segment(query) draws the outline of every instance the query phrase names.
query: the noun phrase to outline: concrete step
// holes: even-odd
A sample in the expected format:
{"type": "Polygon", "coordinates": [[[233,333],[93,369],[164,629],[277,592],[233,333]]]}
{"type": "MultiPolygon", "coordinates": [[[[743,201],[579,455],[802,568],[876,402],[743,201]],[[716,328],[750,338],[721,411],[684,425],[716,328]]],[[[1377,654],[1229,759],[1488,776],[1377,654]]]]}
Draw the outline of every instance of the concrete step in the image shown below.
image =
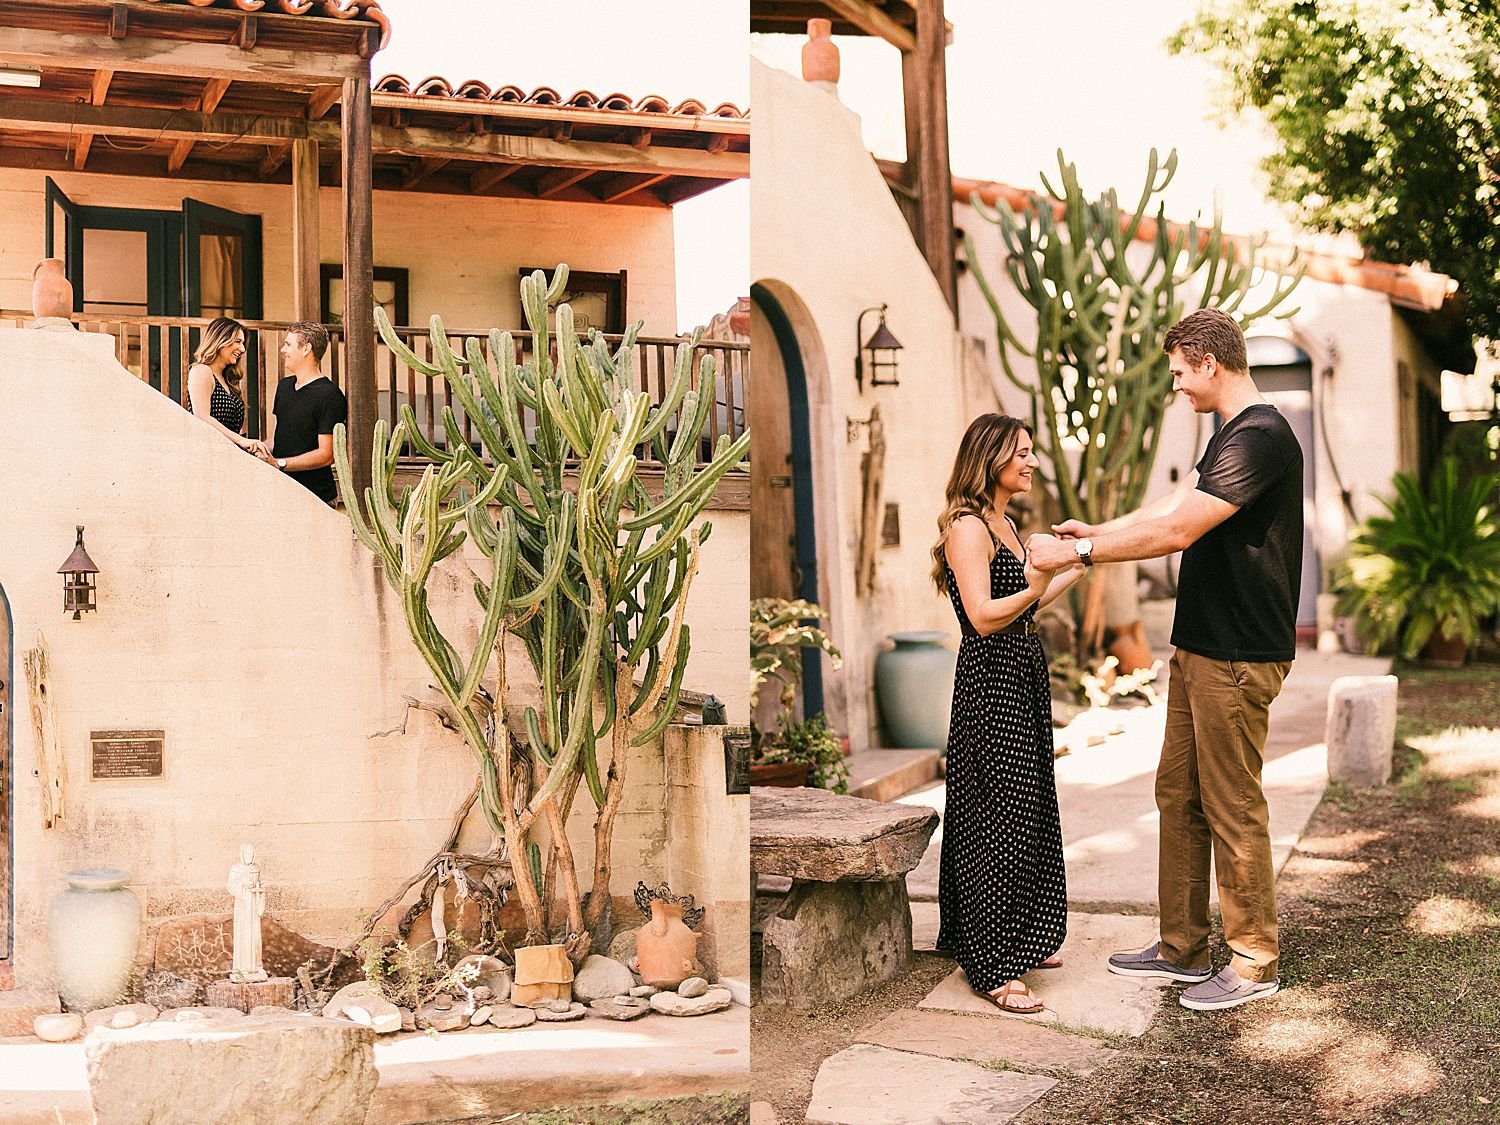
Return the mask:
{"type": "Polygon", "coordinates": [[[849,795],[877,801],[892,801],[931,781],[938,776],[941,751],[934,749],[893,749],[880,748],[853,753],[846,760],[850,770],[849,795]]]}

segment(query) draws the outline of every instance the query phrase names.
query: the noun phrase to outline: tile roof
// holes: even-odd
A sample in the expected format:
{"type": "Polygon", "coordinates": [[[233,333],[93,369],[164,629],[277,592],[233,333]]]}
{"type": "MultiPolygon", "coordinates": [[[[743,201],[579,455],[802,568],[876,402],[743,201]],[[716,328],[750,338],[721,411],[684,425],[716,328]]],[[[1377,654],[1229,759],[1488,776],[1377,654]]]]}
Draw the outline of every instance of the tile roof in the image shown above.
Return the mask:
{"type": "Polygon", "coordinates": [[[442,76],[432,76],[413,82],[401,74],[389,74],[374,82],[373,89],[377,93],[419,96],[445,101],[475,100],[492,102],[682,116],[705,116],[738,119],[748,119],[749,111],[726,101],[709,110],[704,103],[695,99],[687,99],[673,106],[666,98],[650,94],[635,100],[620,92],[601,97],[587,90],[577,91],[567,98],[551,87],[542,86],[528,93],[520,87],[509,85],[492,88],[483,82],[472,79],[457,84],[442,76]]]}
{"type": "Polygon", "coordinates": [[[381,46],[385,45],[390,38],[391,24],[389,18],[381,9],[379,0],[148,0],[148,2],[238,11],[248,13],[261,12],[311,16],[350,20],[362,20],[374,23],[380,27],[381,46]]]}
{"type": "MultiPolygon", "coordinates": [[[[1308,278],[1334,284],[1354,286],[1388,295],[1394,303],[1428,312],[1435,312],[1457,293],[1458,281],[1419,265],[1393,264],[1291,244],[1266,244],[1257,253],[1257,263],[1266,268],[1281,271],[1302,265],[1308,278]]],[[[1016,213],[1031,206],[1034,193],[1006,183],[953,177],[954,201],[968,205],[975,194],[992,207],[1003,203],[1016,213]]],[[[1151,242],[1157,237],[1157,223],[1148,217],[1142,221],[1135,236],[1138,241],[1151,242]]],[[[1251,241],[1245,236],[1225,234],[1225,240],[1246,251],[1251,241]]],[[[1187,228],[1183,223],[1168,223],[1169,232],[1174,234],[1187,228]]],[[[1065,205],[1054,200],[1054,209],[1060,214],[1065,205]]]]}

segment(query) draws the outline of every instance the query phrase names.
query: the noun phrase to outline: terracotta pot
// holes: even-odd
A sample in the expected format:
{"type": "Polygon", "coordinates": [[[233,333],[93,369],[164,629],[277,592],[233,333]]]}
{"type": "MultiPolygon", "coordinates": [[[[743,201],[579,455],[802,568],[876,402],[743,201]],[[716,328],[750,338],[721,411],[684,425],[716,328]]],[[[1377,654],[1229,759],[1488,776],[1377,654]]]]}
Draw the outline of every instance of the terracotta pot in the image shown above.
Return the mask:
{"type": "Polygon", "coordinates": [[[750,779],[752,785],[783,787],[802,787],[806,785],[810,767],[808,762],[785,762],[770,764],[750,764],[750,779]]]}
{"type": "Polygon", "coordinates": [[[827,19],[808,19],[808,41],[802,46],[801,59],[803,77],[805,81],[835,84],[839,81],[841,65],[839,49],[831,40],[832,21],[827,19]]]}
{"type": "Polygon", "coordinates": [[[1433,632],[1421,652],[1422,659],[1425,664],[1436,667],[1453,668],[1463,667],[1466,662],[1467,646],[1461,638],[1447,638],[1441,635],[1441,627],[1433,632]]]}
{"type": "Polygon", "coordinates": [[[652,900],[651,905],[651,920],[637,930],[637,971],[644,983],[660,988],[675,988],[694,973],[694,962],[699,936],[683,922],[684,907],[680,904],[652,900]]]}
{"type": "Polygon", "coordinates": [[[39,318],[69,318],[73,311],[73,289],[65,274],[63,260],[56,258],[42,259],[34,271],[32,302],[34,315],[39,318]]]}

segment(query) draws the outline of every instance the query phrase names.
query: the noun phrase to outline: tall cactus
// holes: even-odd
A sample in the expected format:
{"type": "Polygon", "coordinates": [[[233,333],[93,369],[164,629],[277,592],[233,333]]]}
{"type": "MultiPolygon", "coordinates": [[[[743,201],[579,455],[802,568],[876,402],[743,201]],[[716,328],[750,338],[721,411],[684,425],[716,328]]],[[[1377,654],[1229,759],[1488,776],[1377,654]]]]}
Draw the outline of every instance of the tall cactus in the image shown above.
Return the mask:
{"type": "Polygon", "coordinates": [[[1043,179],[1048,195],[1031,194],[1024,217],[972,200],[981,216],[999,226],[1007,252],[1002,266],[1018,292],[1035,312],[1036,344],[1028,349],[1008,321],[980,263],[971,237],[965,237],[966,257],[995,319],[1001,365],[1008,379],[1031,399],[1031,424],[1045,456],[1042,474],[1066,517],[1093,524],[1107,521],[1141,505],[1159,447],[1173,379],[1160,349],[1163,333],[1183,316],[1185,295],[1233,315],[1243,326],[1280,308],[1301,278],[1300,271],[1278,277],[1262,304],[1251,306],[1247,298],[1261,275],[1253,259],[1266,240],[1261,235],[1245,245],[1225,238],[1217,206],[1211,227],[1171,227],[1159,203],[1153,222],[1146,217],[1154,198],[1166,189],[1177,169],[1175,149],[1162,162],[1152,149],[1144,189],[1133,210],[1123,210],[1112,188],[1093,203],[1084,198],[1075,167],[1058,152],[1062,192],[1043,179]],[[1034,361],[1036,381],[1017,373],[1014,356],[1034,361]],[[1148,244],[1130,252],[1139,232],[1155,227],[1148,244]]]}
{"type": "MultiPolygon", "coordinates": [[[[433,674],[480,769],[480,807],[508,864],[527,921],[526,945],[552,939],[549,903],[557,899],[566,907],[565,938],[576,960],[608,936],[613,827],[624,789],[627,749],[655,739],[672,718],[691,647],[684,611],[710,523],[693,528],[722,478],[746,457],[750,435],[721,437],[709,463],[697,466],[699,445],[714,402],[712,357],[701,358],[696,388],[693,373],[698,334],[678,349],[674,376],[661,403],[633,387],[632,355],[640,324],[632,325],[615,351],[596,331],[582,344],[567,304],[556,308],[557,362],[550,360],[549,309],[565,288],[568,267],[560,265],[550,282],[540,270],[521,280],[521,304],[534,338],[533,359],[518,366],[511,333],[491,330],[488,351],[473,337],[456,353],[438,316],[431,320],[432,362],[420,358],[397,337],[380,308],[376,324],[387,346],[417,372],[444,379],[478,438],[483,457],[470,447],[451,407],[442,412],[446,449],[427,441],[407,404],[393,430],[377,422],[371,487],[348,507],[356,534],[383,561],[386,579],[400,597],[412,641],[433,674]],[[475,650],[461,654],[433,620],[426,597],[434,563],[458,549],[469,537],[487,562],[488,573],[473,586],[483,618],[475,650]],[[586,907],[565,826],[579,788],[586,788],[596,808],[592,884],[586,907]],[[521,640],[540,690],[540,706],[511,707],[505,641],[510,634],[521,640]],[[414,487],[399,490],[394,475],[407,442],[431,461],[414,487]],[[665,467],[660,497],[652,496],[639,470],[637,451],[650,448],[665,467]],[[541,824],[547,827],[547,856],[533,838],[541,824]],[[536,416],[534,432],[526,433],[522,406],[536,416]],[[493,663],[496,692],[484,690],[493,663]],[[601,776],[601,749],[608,747],[608,768],[601,776]]],[[[335,431],[335,470],[347,498],[351,481],[345,432],[335,431]]]]}

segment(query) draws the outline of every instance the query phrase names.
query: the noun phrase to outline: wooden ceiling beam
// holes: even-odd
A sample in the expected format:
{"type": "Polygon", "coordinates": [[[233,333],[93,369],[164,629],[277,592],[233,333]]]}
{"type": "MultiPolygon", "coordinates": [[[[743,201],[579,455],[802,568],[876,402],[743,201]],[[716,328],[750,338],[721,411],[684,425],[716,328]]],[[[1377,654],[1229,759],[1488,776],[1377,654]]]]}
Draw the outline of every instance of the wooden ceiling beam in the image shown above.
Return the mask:
{"type": "Polygon", "coordinates": [[[258,37],[259,21],[257,16],[249,12],[241,16],[235,40],[235,44],[242,50],[250,50],[254,48],[258,37]]]}
{"type": "Polygon", "coordinates": [[[167,171],[169,175],[174,175],[181,170],[195,143],[191,140],[179,140],[174,145],[167,159],[167,171]]]}
{"type": "Polygon", "coordinates": [[[124,40],[128,33],[129,11],[125,4],[117,3],[112,6],[110,15],[109,32],[111,38],[117,40],[124,40]]]}
{"type": "Polygon", "coordinates": [[[96,106],[104,105],[115,71],[108,69],[99,69],[94,72],[91,80],[90,99],[90,104],[96,106]]]}
{"type": "Polygon", "coordinates": [[[893,19],[871,0],[821,0],[835,18],[841,18],[861,29],[865,34],[880,38],[903,51],[914,50],[916,43],[914,31],[893,19]]]}
{"type": "Polygon", "coordinates": [[[84,171],[94,137],[92,133],[85,133],[80,133],[75,144],[73,158],[73,166],[76,171],[84,171]]]}
{"type": "Polygon", "coordinates": [[[205,114],[212,114],[217,108],[231,84],[231,80],[220,78],[208,79],[197,107],[199,111],[205,114]]]}
{"type": "Polygon", "coordinates": [[[263,178],[268,178],[276,173],[287,160],[290,154],[290,146],[272,145],[259,163],[257,169],[257,174],[263,178]]]}
{"type": "Polygon", "coordinates": [[[172,110],[104,105],[96,106],[0,95],[0,130],[67,133],[79,130],[149,139],[206,141],[318,139],[323,144],[338,144],[340,133],[338,122],[311,122],[298,118],[230,113],[205,114],[191,109],[172,110]]]}
{"type": "Polygon", "coordinates": [[[596,172],[595,168],[560,168],[543,174],[538,180],[536,192],[538,198],[549,198],[570,187],[596,172]]]}
{"type": "Polygon", "coordinates": [[[522,165],[518,164],[499,164],[473,173],[469,179],[469,189],[472,193],[479,194],[508,178],[521,169],[522,165]]]}
{"type": "Polygon", "coordinates": [[[421,159],[412,167],[406,173],[402,180],[400,190],[411,190],[419,185],[434,173],[440,170],[451,162],[447,157],[438,159],[421,159]]]}
{"type": "MultiPolygon", "coordinates": [[[[322,51],[257,47],[253,50],[241,50],[232,44],[160,39],[133,36],[102,38],[98,36],[0,25],[0,65],[92,70],[101,67],[129,73],[193,77],[212,77],[268,84],[323,84],[332,79],[369,79],[369,60],[322,51]]],[[[115,5],[115,14],[127,11],[123,5],[115,5]]]]}
{"type": "Polygon", "coordinates": [[[639,192],[654,187],[670,177],[660,175],[641,176],[636,175],[623,174],[612,176],[605,180],[598,193],[600,201],[606,203],[615,203],[639,192]]]}
{"type": "Polygon", "coordinates": [[[312,120],[321,119],[334,105],[339,103],[342,95],[342,85],[329,85],[315,88],[309,99],[307,117],[312,120]]]}

